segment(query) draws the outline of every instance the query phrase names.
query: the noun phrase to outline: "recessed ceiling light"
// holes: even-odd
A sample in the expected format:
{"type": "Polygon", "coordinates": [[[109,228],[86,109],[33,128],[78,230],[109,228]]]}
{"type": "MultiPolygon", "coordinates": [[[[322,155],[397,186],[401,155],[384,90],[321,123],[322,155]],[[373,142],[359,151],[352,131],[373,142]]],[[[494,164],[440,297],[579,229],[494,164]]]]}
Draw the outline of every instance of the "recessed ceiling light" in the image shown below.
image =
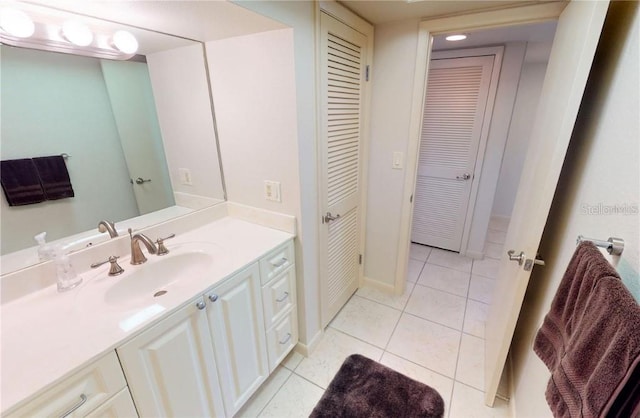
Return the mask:
{"type": "Polygon", "coordinates": [[[448,41],[459,41],[464,40],[468,37],[466,35],[462,34],[453,34],[455,35],[450,35],[445,38],[448,41]]]}

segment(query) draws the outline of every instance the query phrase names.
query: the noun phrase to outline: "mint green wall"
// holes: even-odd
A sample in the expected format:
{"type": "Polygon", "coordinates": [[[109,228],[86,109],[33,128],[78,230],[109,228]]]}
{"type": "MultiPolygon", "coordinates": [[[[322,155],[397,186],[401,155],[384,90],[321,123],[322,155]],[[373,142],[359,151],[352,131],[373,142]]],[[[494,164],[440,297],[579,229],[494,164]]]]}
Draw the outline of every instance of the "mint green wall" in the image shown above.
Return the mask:
{"type": "Polygon", "coordinates": [[[1,199],[1,223],[0,250],[3,254],[34,245],[33,237],[37,232],[48,231],[47,240],[57,239],[73,233],[96,228],[99,219],[120,220],[137,216],[138,212],[124,157],[101,69],[99,59],[0,46],[1,115],[0,142],[0,156],[2,160],[69,153],[67,164],[76,197],[19,207],[9,207],[3,195],[1,199]]]}

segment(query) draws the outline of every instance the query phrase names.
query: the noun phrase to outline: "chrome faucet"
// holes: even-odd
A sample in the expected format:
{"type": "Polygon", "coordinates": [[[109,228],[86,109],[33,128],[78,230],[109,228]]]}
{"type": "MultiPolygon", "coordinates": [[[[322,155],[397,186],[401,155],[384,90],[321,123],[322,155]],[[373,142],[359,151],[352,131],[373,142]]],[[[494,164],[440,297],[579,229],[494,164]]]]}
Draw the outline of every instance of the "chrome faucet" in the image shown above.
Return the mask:
{"type": "Polygon", "coordinates": [[[154,242],[144,234],[140,233],[133,235],[130,227],[128,231],[131,238],[131,257],[130,264],[135,265],[145,263],[147,259],[142,251],[138,242],[142,242],[146,247],[150,254],[157,254],[157,248],[154,242]]]}
{"type": "Polygon", "coordinates": [[[115,227],[115,223],[107,220],[101,220],[98,224],[98,229],[100,233],[108,232],[111,238],[117,237],[118,233],[115,227]]]}

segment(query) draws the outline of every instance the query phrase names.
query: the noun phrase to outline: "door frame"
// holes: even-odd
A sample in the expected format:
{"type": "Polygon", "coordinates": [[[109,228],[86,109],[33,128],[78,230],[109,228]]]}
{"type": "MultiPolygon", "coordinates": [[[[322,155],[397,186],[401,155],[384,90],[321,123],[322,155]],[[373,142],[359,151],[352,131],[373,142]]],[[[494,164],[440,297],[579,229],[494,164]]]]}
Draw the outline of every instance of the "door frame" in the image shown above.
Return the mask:
{"type": "MultiPolygon", "coordinates": [[[[492,47],[472,47],[461,49],[438,51],[433,51],[429,60],[465,58],[494,55],[494,57],[490,80],[489,88],[477,152],[474,161],[474,167],[472,171],[471,188],[464,220],[463,232],[460,243],[460,249],[466,248],[468,244],[471,227],[471,222],[476,205],[476,200],[480,182],[480,177],[484,161],[484,157],[487,145],[492,118],[497,95],[499,80],[502,73],[502,66],[505,46],[494,46],[492,47]]],[[[421,138],[418,138],[418,144],[416,150],[416,182],[417,176],[419,153],[421,138]]],[[[422,109],[421,120],[420,126],[422,126],[424,115],[424,109],[422,109]]],[[[413,220],[413,211],[414,205],[412,202],[412,213],[411,217],[413,220]]],[[[425,89],[426,87],[426,77],[425,79],[425,89]]],[[[413,158],[413,156],[408,156],[408,158],[413,158]]]]}
{"type": "Polygon", "coordinates": [[[402,294],[404,290],[409,259],[410,241],[412,226],[413,203],[417,174],[421,127],[429,66],[432,55],[433,38],[436,35],[450,32],[476,30],[541,22],[558,19],[560,15],[566,6],[564,2],[547,3],[513,7],[504,9],[426,20],[421,21],[419,25],[413,93],[410,120],[409,140],[407,152],[406,167],[399,230],[400,234],[398,242],[395,280],[394,285],[396,294],[402,294]]]}
{"type": "MultiPolygon", "coordinates": [[[[325,13],[367,37],[366,64],[369,68],[369,77],[364,87],[362,105],[361,161],[359,161],[360,173],[359,187],[360,191],[358,221],[360,226],[359,237],[359,252],[363,258],[358,269],[358,287],[362,286],[364,279],[364,264],[366,235],[367,196],[370,129],[370,120],[372,89],[374,35],[374,27],[368,22],[355,14],[344,6],[334,1],[317,1],[316,16],[316,65],[320,64],[320,27],[321,13],[325,13]]],[[[318,229],[324,226],[321,218],[326,212],[322,198],[322,192],[324,185],[322,167],[322,127],[319,122],[322,118],[322,107],[318,104],[316,108],[316,128],[317,178],[317,212],[319,216],[317,220],[318,229]]],[[[317,291],[320,296],[319,311],[320,326],[322,333],[327,324],[323,323],[323,314],[326,302],[323,297],[323,293],[321,289],[323,277],[319,277],[317,291]]],[[[318,233],[318,263],[326,262],[326,251],[322,248],[328,244],[322,241],[322,234],[318,233]]],[[[321,72],[316,70],[316,98],[322,97],[322,87],[321,72]]]]}

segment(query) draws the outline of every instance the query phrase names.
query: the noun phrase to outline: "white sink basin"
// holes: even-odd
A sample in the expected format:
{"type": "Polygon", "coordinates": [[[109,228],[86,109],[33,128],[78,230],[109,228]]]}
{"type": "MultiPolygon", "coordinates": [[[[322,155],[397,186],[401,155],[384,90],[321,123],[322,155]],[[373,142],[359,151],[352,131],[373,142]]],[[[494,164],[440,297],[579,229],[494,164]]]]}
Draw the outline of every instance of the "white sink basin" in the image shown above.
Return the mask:
{"type": "Polygon", "coordinates": [[[124,273],[118,276],[107,276],[108,265],[100,268],[99,272],[85,284],[77,295],[76,302],[82,310],[94,307],[96,302],[117,309],[131,309],[143,307],[152,303],[161,303],[164,295],[179,287],[188,286],[191,281],[206,278],[210,273],[214,263],[224,262],[224,251],[215,244],[207,243],[185,243],[172,246],[168,245],[170,253],[163,256],[147,255],[147,262],[140,265],[129,265],[129,258],[119,260],[119,264],[125,269],[124,273]]]}

